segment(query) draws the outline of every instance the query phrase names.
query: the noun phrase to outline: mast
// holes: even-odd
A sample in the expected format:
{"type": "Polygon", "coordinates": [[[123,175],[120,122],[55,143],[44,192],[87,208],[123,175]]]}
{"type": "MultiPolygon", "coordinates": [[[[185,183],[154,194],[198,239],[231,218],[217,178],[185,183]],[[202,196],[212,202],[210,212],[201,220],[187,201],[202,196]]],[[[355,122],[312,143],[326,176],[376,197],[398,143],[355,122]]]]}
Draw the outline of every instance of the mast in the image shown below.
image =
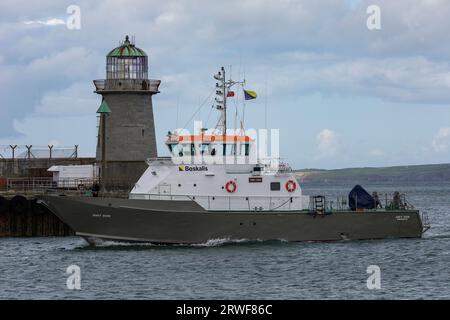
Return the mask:
{"type": "Polygon", "coordinates": [[[215,97],[216,105],[216,109],[221,112],[218,122],[215,129],[221,128],[222,133],[223,137],[223,155],[226,155],[226,128],[227,123],[226,118],[226,105],[227,91],[226,84],[225,71],[224,67],[221,67],[220,71],[214,75],[214,78],[219,81],[216,84],[216,99],[215,97]]]}
{"type": "Polygon", "coordinates": [[[227,99],[228,93],[231,87],[237,84],[243,85],[246,81],[235,81],[231,79],[227,80],[226,79],[225,67],[221,67],[220,71],[214,75],[214,79],[218,81],[216,84],[216,99],[215,97],[216,105],[216,109],[221,112],[218,122],[215,129],[221,128],[222,133],[223,137],[223,144],[224,146],[223,151],[224,156],[226,153],[225,147],[227,126],[227,116],[226,112],[227,104],[227,99]]]}
{"type": "Polygon", "coordinates": [[[216,126],[216,129],[221,128],[222,134],[223,134],[225,130],[224,129],[226,126],[226,117],[225,106],[226,108],[225,102],[226,98],[225,91],[225,87],[224,68],[222,67],[220,71],[216,74],[214,75],[214,79],[219,80],[216,84],[216,96],[215,100],[216,104],[216,109],[220,111],[221,113],[218,122],[216,126]]]}
{"type": "Polygon", "coordinates": [[[221,69],[223,77],[223,89],[222,87],[223,95],[223,156],[227,155],[226,154],[226,138],[227,122],[226,103],[227,96],[226,83],[225,70],[223,66],[222,65],[221,69]]]}

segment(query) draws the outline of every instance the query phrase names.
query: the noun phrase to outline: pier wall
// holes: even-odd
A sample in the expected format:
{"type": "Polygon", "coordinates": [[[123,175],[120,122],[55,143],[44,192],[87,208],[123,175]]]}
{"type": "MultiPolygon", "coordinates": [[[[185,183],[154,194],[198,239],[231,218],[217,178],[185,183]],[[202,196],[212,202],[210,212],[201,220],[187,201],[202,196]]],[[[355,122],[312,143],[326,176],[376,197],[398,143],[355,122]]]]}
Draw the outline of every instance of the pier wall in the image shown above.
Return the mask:
{"type": "Polygon", "coordinates": [[[54,165],[86,165],[95,163],[95,158],[33,158],[31,159],[0,159],[0,177],[12,178],[21,177],[50,177],[53,175],[46,170],[54,165]]]}
{"type": "Polygon", "coordinates": [[[44,206],[36,202],[36,199],[28,199],[21,195],[17,195],[11,198],[0,196],[0,237],[34,237],[57,236],[69,236],[74,235],[74,231],[67,226],[56,216],[44,206]]]}
{"type": "Polygon", "coordinates": [[[36,203],[37,190],[8,190],[7,184],[8,178],[22,178],[24,181],[28,179],[52,177],[52,173],[46,170],[54,165],[85,165],[95,163],[95,158],[17,158],[0,158],[0,237],[29,237],[52,236],[67,236],[74,235],[74,232],[56,216],[44,206],[36,203]]]}

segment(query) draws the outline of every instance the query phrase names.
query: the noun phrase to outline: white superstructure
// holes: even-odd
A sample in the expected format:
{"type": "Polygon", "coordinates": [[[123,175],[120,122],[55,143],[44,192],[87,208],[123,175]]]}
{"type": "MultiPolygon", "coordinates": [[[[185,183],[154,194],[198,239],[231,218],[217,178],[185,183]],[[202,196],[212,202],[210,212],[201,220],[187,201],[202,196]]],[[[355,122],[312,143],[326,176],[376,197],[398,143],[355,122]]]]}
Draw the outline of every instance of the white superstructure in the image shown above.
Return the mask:
{"type": "Polygon", "coordinates": [[[225,81],[225,72],[223,68],[220,72],[213,77],[220,82],[216,84],[218,98],[216,98],[217,108],[221,113],[216,129],[221,130],[220,134],[207,134],[203,131],[196,135],[179,135],[175,133],[170,133],[166,142],[172,157],[151,159],[147,161],[149,166],[130,193],[130,199],[167,200],[182,200],[191,199],[207,210],[254,211],[297,211],[309,208],[309,196],[303,196],[301,189],[293,173],[284,166],[272,166],[270,161],[263,161],[256,156],[256,141],[247,135],[226,135],[226,100],[230,87],[239,83],[231,80],[225,81]]]}

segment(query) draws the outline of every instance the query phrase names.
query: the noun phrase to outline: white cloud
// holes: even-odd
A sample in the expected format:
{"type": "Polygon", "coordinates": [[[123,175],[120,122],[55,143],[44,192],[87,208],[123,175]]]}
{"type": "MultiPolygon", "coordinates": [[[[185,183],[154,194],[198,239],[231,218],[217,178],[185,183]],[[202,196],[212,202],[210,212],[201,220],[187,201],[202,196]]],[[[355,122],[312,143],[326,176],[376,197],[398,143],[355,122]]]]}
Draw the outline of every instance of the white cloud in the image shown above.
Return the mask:
{"type": "Polygon", "coordinates": [[[431,146],[434,151],[438,153],[445,152],[447,152],[449,148],[450,144],[450,128],[448,127],[446,128],[440,128],[435,136],[432,141],[431,146]]]}
{"type": "Polygon", "coordinates": [[[52,144],[56,147],[72,147],[75,145],[80,145],[80,156],[92,156],[95,152],[96,138],[97,132],[95,115],[84,115],[80,116],[59,117],[37,116],[30,116],[22,120],[14,120],[14,129],[21,134],[20,136],[4,138],[0,138],[0,154],[3,149],[8,156],[8,147],[10,144],[19,146],[23,149],[26,144],[31,145],[37,148],[46,148],[47,144],[52,144]]]}
{"type": "Polygon", "coordinates": [[[24,24],[29,25],[35,25],[52,26],[65,25],[66,23],[64,20],[56,18],[51,18],[53,19],[41,20],[28,20],[23,22],[24,24]]]}
{"type": "Polygon", "coordinates": [[[338,137],[337,133],[329,129],[322,129],[324,130],[320,131],[316,138],[317,146],[319,153],[319,157],[329,157],[337,155],[338,152],[340,148],[340,141],[338,137]]]}
{"type": "Polygon", "coordinates": [[[271,93],[277,93],[290,94],[294,92],[309,93],[309,92],[334,93],[345,95],[371,96],[388,101],[399,102],[448,104],[450,100],[450,64],[445,61],[433,61],[421,56],[402,58],[371,58],[345,59],[330,55],[319,55],[299,51],[295,52],[282,53],[274,58],[272,67],[261,66],[257,68],[255,76],[260,79],[264,79],[264,73],[273,75],[270,89],[271,93]]]}
{"type": "Polygon", "coordinates": [[[87,82],[79,82],[81,83],[76,83],[61,91],[52,91],[45,94],[42,98],[36,109],[37,114],[44,116],[52,116],[89,115],[94,115],[100,101],[98,96],[92,93],[92,84],[87,82]]]}
{"type": "MultiPolygon", "coordinates": [[[[59,109],[56,105],[58,100],[66,106],[70,104],[87,112],[90,104],[86,99],[94,97],[92,80],[104,72],[104,58],[92,51],[79,47],[70,47],[62,50],[56,50],[50,54],[20,63],[11,63],[6,59],[1,66],[0,81],[0,105],[5,106],[0,109],[0,115],[4,121],[0,129],[0,137],[17,134],[12,125],[14,119],[20,120],[36,111],[37,106],[40,113],[54,113],[59,109]],[[74,101],[69,101],[72,96],[74,101]]],[[[67,113],[68,108],[59,108],[67,113]]]]}

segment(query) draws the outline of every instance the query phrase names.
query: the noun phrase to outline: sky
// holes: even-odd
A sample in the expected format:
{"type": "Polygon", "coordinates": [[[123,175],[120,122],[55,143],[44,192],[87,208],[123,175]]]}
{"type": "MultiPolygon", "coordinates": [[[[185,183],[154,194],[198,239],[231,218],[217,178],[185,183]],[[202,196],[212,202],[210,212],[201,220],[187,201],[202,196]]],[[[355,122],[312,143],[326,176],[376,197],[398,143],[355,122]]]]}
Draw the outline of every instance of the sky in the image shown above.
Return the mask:
{"type": "Polygon", "coordinates": [[[280,128],[280,155],[294,168],[333,168],[448,163],[450,157],[450,1],[446,0],[317,0],[311,1],[297,0],[161,1],[119,0],[77,1],[41,1],[1,0],[0,6],[0,153],[8,154],[8,145],[63,146],[79,145],[79,155],[94,156],[97,131],[96,111],[100,103],[100,97],[94,93],[93,79],[105,79],[105,55],[128,35],[134,36],[136,45],[148,53],[150,78],[161,80],[160,93],[153,97],[153,103],[159,154],[165,155],[164,139],[168,130],[183,127],[193,131],[193,122],[187,122],[198,109],[195,120],[203,120],[207,126],[214,126],[215,113],[211,114],[211,103],[202,104],[214,88],[215,81],[211,76],[224,65],[236,80],[245,76],[246,88],[258,92],[258,98],[245,104],[245,123],[247,128],[280,128]],[[366,8],[376,4],[380,9],[380,29],[368,29],[367,20],[371,17],[366,8]],[[67,8],[72,5],[80,7],[80,29],[71,29],[67,8]]]}

